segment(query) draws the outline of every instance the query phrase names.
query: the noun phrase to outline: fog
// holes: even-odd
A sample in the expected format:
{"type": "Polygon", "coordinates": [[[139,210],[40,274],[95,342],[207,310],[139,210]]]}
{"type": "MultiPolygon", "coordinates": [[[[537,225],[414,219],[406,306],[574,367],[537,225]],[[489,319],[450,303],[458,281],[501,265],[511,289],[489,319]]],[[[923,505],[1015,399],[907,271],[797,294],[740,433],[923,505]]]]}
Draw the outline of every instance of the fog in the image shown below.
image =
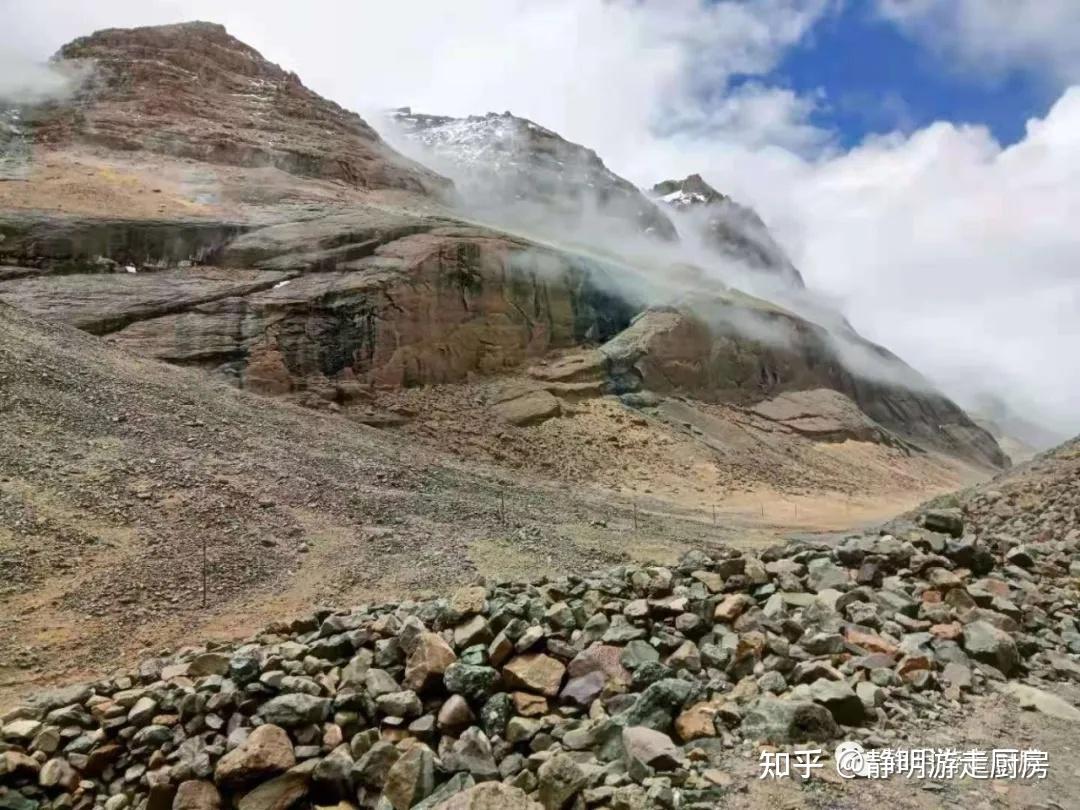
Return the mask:
{"type": "Polygon", "coordinates": [[[405,103],[422,112],[462,115],[511,110],[596,150],[612,170],[642,186],[696,172],[717,189],[756,209],[821,301],[822,312],[836,308],[860,333],[892,350],[961,402],[997,401],[1060,434],[1080,432],[1080,282],[1080,89],[1066,86],[1080,77],[1080,21],[1067,0],[1049,2],[1038,15],[1023,12],[1029,5],[968,0],[946,4],[873,0],[883,17],[926,42],[948,70],[992,73],[1015,65],[1042,71],[1062,90],[1054,107],[1031,122],[1021,142],[1004,146],[979,126],[944,120],[918,130],[886,133],[845,149],[812,115],[832,102],[820,93],[799,95],[764,78],[773,65],[836,7],[830,0],[757,0],[705,3],[694,0],[461,0],[449,15],[441,3],[405,0],[391,4],[318,2],[273,8],[246,0],[222,5],[201,0],[113,0],[77,5],[51,0],[30,4],[0,1],[0,50],[46,58],[64,42],[99,27],[213,19],[335,101],[369,115],[405,103]]]}

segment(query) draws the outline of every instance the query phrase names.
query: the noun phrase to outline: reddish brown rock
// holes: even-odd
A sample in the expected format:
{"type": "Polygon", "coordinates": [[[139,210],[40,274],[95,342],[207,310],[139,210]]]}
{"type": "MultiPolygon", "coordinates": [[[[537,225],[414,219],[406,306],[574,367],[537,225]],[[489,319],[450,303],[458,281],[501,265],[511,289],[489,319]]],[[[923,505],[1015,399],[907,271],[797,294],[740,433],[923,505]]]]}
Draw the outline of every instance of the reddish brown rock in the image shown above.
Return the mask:
{"type": "Polygon", "coordinates": [[[684,711],[675,719],[675,730],[678,737],[682,742],[688,742],[700,738],[716,736],[715,718],[722,701],[708,701],[697,703],[684,711]]]}
{"type": "Polygon", "coordinates": [[[453,650],[442,637],[437,634],[428,632],[420,635],[413,650],[408,659],[405,672],[405,685],[416,692],[421,692],[441,677],[448,667],[456,661],[457,657],[453,650]]]}
{"type": "Polygon", "coordinates": [[[537,653],[517,656],[509,661],[503,669],[504,680],[510,687],[538,693],[551,698],[558,694],[566,668],[558,660],[546,655],[537,653]]]}
{"type": "Polygon", "coordinates": [[[859,629],[853,626],[847,626],[844,631],[845,638],[850,643],[868,651],[893,655],[897,653],[897,646],[877,634],[859,629]]]}
{"type": "Polygon", "coordinates": [[[235,791],[283,772],[294,766],[296,762],[292,744],[286,731],[277,725],[265,724],[254,729],[246,740],[234,750],[225,754],[218,762],[214,774],[214,782],[223,789],[235,791]]]}

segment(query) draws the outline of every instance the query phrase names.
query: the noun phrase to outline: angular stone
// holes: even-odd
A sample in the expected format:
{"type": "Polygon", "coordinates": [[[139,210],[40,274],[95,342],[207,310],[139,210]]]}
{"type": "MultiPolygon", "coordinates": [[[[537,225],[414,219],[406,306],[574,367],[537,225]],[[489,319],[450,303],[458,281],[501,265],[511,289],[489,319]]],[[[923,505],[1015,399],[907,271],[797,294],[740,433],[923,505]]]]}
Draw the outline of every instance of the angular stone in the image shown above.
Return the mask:
{"type": "Polygon", "coordinates": [[[754,599],[745,594],[729,594],[719,603],[716,606],[713,617],[715,621],[720,621],[728,623],[732,622],[746,610],[756,604],[754,599]]]}
{"type": "Polygon", "coordinates": [[[187,677],[196,678],[212,675],[226,676],[230,669],[230,657],[222,653],[208,652],[197,656],[188,664],[187,677]]]}
{"type": "Polygon", "coordinates": [[[216,786],[212,782],[201,780],[189,780],[181,783],[178,787],[172,803],[172,810],[220,810],[222,802],[220,794],[216,786]]]}
{"type": "Polygon", "coordinates": [[[493,634],[485,618],[481,615],[474,615],[454,628],[454,646],[461,650],[474,645],[487,644],[493,640],[493,634]]]}
{"type": "Polygon", "coordinates": [[[597,669],[580,676],[569,679],[559,696],[563,702],[572,703],[581,707],[586,707],[603,694],[607,683],[607,678],[604,672],[597,669]]]}
{"type": "Polygon", "coordinates": [[[778,744],[827,741],[838,736],[839,730],[831,713],[823,706],[813,702],[764,697],[758,699],[746,712],[741,725],[744,737],[751,740],[770,742],[778,744]]]}
{"type": "Polygon", "coordinates": [[[454,694],[460,694],[471,700],[478,701],[485,699],[497,691],[500,681],[499,672],[492,667],[471,665],[455,662],[448,667],[444,674],[444,682],[447,690],[454,694]]]}
{"type": "Polygon", "coordinates": [[[322,723],[329,715],[332,701],[302,693],[292,693],[275,697],[263,705],[258,712],[266,723],[277,725],[287,729],[322,723]]]}
{"type": "Polygon", "coordinates": [[[549,392],[542,390],[536,390],[515,398],[496,403],[494,409],[498,416],[511,424],[522,427],[538,424],[548,419],[559,416],[561,409],[559,400],[549,392]]]}
{"type": "Polygon", "coordinates": [[[898,650],[897,646],[879,635],[848,624],[844,629],[844,635],[848,643],[872,653],[879,653],[892,656],[896,654],[898,650]]]}
{"type": "Polygon", "coordinates": [[[816,593],[829,589],[842,589],[848,587],[850,583],[847,571],[831,562],[828,558],[818,558],[808,562],[806,579],[808,588],[816,593]]]}
{"type": "Polygon", "coordinates": [[[537,773],[538,783],[538,797],[545,810],[561,810],[569,805],[574,796],[580,792],[587,782],[587,776],[579,764],[569,754],[557,754],[541,765],[537,773]]]}
{"type": "Polygon", "coordinates": [[[475,778],[480,781],[497,778],[498,772],[490,740],[479,728],[471,727],[464,731],[451,747],[450,753],[444,757],[444,766],[450,770],[467,771],[475,778]]]}
{"type": "Polygon", "coordinates": [[[815,702],[825,706],[837,722],[844,725],[859,725],[865,720],[865,708],[863,703],[852,689],[845,682],[822,679],[810,684],[809,688],[811,697],[815,702]]]}
{"type": "Polygon", "coordinates": [[[510,660],[503,668],[503,677],[509,687],[540,693],[551,698],[558,694],[566,669],[559,661],[545,654],[532,654],[520,655],[510,660]]]}
{"type": "Polygon", "coordinates": [[[434,789],[435,784],[433,751],[425,745],[417,744],[409,748],[392,766],[387,775],[383,790],[383,796],[388,800],[395,810],[407,810],[430,795],[434,789]]]}
{"type": "Polygon", "coordinates": [[[380,739],[357,761],[352,770],[354,780],[360,784],[372,788],[381,790],[392,767],[402,754],[392,743],[380,739]]]}
{"type": "Polygon", "coordinates": [[[487,605],[487,596],[486,589],[482,586],[467,586],[457,590],[450,600],[450,608],[457,614],[463,617],[484,613],[487,605]]]}
{"type": "Polygon", "coordinates": [[[288,770],[296,764],[293,746],[287,732],[277,725],[266,723],[254,729],[242,744],[224,755],[218,762],[214,772],[214,782],[226,791],[237,791],[288,770]]]}
{"type": "Polygon", "coordinates": [[[476,719],[467,701],[461,695],[451,694],[443,704],[439,711],[437,719],[437,725],[440,730],[452,733],[471,725],[476,719]]]}
{"type": "Polygon", "coordinates": [[[420,634],[412,651],[408,658],[405,671],[405,686],[418,693],[440,681],[447,668],[457,660],[456,654],[440,635],[434,633],[427,632],[420,634]]]}
{"type": "Polygon", "coordinates": [[[622,732],[622,745],[628,769],[636,762],[657,770],[670,770],[678,766],[680,761],[678,749],[668,735],[646,727],[637,726],[624,728],[622,732]]]}
{"type": "Polygon", "coordinates": [[[964,627],[963,648],[969,655],[977,660],[995,667],[1007,677],[1011,675],[1018,669],[1020,660],[1017,645],[1009,634],[986,621],[976,621],[964,627]]]}
{"type": "Polygon", "coordinates": [[[715,721],[720,701],[698,702],[681,713],[675,720],[674,726],[677,737],[684,742],[707,737],[713,737],[717,735],[715,721]]]}
{"type": "Polygon", "coordinates": [[[283,774],[261,784],[242,797],[236,804],[237,810],[287,810],[302,799],[307,794],[309,783],[309,769],[299,766],[283,774]]]}
{"type": "Polygon", "coordinates": [[[353,757],[347,746],[342,745],[333,750],[325,757],[317,761],[312,773],[311,796],[313,802],[320,805],[332,804],[352,798],[352,769],[354,765],[353,757]]]}
{"type": "Polygon", "coordinates": [[[548,703],[547,699],[541,696],[524,692],[512,692],[511,697],[516,713],[522,716],[529,717],[540,717],[544,715],[548,712],[548,703]]]}
{"type": "Polygon", "coordinates": [[[948,534],[956,538],[963,536],[964,524],[961,509],[951,508],[944,509],[931,509],[924,514],[922,523],[924,527],[932,531],[948,534]]]}
{"type": "Polygon", "coordinates": [[[621,661],[625,648],[618,647],[613,645],[593,644],[572,659],[567,668],[567,673],[570,678],[576,678],[597,671],[603,672],[606,680],[610,680],[625,686],[631,682],[630,673],[621,661]]]}
{"type": "Polygon", "coordinates": [[[79,783],[79,775],[66,759],[60,758],[53,758],[45,762],[40,769],[38,782],[41,787],[50,788],[58,788],[69,793],[74,791],[79,783]]]}
{"type": "Polygon", "coordinates": [[[487,782],[472,787],[435,806],[430,810],[546,810],[543,805],[531,800],[522,789],[499,782],[487,782]]]}
{"type": "Polygon", "coordinates": [[[418,717],[423,711],[422,703],[416,693],[411,690],[403,690],[379,696],[375,701],[380,711],[390,717],[401,718],[409,718],[418,717]]]}

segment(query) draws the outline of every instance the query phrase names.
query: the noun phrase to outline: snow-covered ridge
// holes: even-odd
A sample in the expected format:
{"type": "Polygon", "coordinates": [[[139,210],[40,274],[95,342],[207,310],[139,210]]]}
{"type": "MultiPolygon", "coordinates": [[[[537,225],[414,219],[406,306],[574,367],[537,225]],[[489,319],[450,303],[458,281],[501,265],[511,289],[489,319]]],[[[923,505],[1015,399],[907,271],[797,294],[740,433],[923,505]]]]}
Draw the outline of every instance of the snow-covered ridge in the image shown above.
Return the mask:
{"type": "Polygon", "coordinates": [[[460,118],[420,114],[403,107],[392,114],[391,121],[403,137],[419,150],[415,156],[453,178],[464,195],[496,205],[502,203],[537,203],[557,216],[576,218],[597,213],[633,223],[636,230],[669,239],[678,238],[674,228],[657,206],[636,186],[609,170],[593,150],[571,142],[543,126],[507,112],[460,118]]]}

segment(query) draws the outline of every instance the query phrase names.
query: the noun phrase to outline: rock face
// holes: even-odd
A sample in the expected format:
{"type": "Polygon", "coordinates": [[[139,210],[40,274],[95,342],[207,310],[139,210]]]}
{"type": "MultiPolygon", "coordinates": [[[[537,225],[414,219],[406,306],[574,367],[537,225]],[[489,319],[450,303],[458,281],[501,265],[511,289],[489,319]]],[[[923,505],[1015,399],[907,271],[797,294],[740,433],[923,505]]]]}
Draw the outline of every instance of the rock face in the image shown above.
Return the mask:
{"type": "Polygon", "coordinates": [[[296,175],[337,180],[362,188],[393,188],[428,194],[449,190],[449,181],[394,152],[362,118],[313,93],[294,75],[267,61],[258,52],[228,34],[223,26],[200,22],[141,28],[103,30],[65,45],[56,56],[60,60],[93,65],[92,73],[71,104],[66,104],[41,121],[34,135],[36,141],[52,145],[80,142],[120,150],[139,150],[208,162],[249,167],[272,166],[296,175]]]}
{"type": "MultiPolygon", "coordinates": [[[[815,440],[849,438],[937,450],[991,467],[1007,463],[993,439],[899,360],[843,328],[829,329],[695,273],[698,294],[669,308],[649,307],[659,275],[630,261],[611,261],[464,223],[429,198],[441,187],[439,177],[394,154],[360,118],[323,99],[216,25],[193,24],[98,32],[62,48],[60,60],[93,67],[73,101],[36,112],[32,129],[38,146],[92,145],[117,159],[135,154],[167,155],[215,165],[270,167],[320,182],[321,204],[299,209],[286,202],[244,207],[238,216],[119,217],[28,213],[32,207],[0,213],[0,301],[93,332],[136,354],[213,372],[244,388],[318,407],[362,406],[381,390],[467,381],[477,375],[520,373],[545,355],[583,348],[586,363],[545,372],[533,387],[490,403],[503,422],[524,428],[570,411],[562,399],[606,395],[688,396],[708,403],[759,406],[761,415],[815,440]],[[393,205],[349,188],[407,191],[426,196],[420,205],[393,205]]],[[[402,112],[395,117],[413,139],[487,184],[501,183],[490,204],[522,203],[549,220],[572,219],[594,234],[607,232],[593,212],[669,241],[676,234],[667,215],[590,151],[532,123],[509,115],[448,119],[402,112]]],[[[802,283],[754,217],[746,213],[717,243],[751,265],[781,274],[796,289],[802,283]]],[[[713,212],[739,209],[698,179],[689,178],[664,194],[665,205],[713,212]]],[[[682,270],[668,265],[654,270],[682,279],[682,270]]]]}
{"type": "Polygon", "coordinates": [[[771,275],[796,288],[805,287],[802,276],[770,234],[765,224],[753,210],[739,204],[712,188],[696,173],[681,180],[669,180],[656,184],[652,190],[654,197],[677,212],[687,225],[683,230],[696,233],[707,247],[754,270],[771,275]]]}
{"type": "MultiPolygon", "coordinates": [[[[1043,541],[1037,574],[995,563],[1007,541],[993,535],[952,542],[911,522],[897,522],[888,534],[853,535],[838,545],[794,542],[753,555],[727,551],[714,557],[692,550],[675,566],[627,565],[565,577],[470,588],[451,597],[315,613],[231,647],[187,649],[163,661],[31,701],[0,720],[0,788],[49,806],[173,806],[187,810],[286,808],[301,800],[323,807],[345,802],[360,808],[568,808],[619,795],[617,806],[709,807],[721,804],[724,790],[709,775],[719,752],[758,742],[819,745],[839,736],[876,745],[902,744],[922,722],[954,722],[971,710],[967,701],[1010,676],[1078,679],[1077,608],[1068,564],[1080,550],[1080,537],[1043,541]],[[878,585],[858,583],[867,564],[888,575],[878,585]],[[968,566],[980,550],[988,553],[991,566],[977,575],[968,566]],[[590,696],[568,687],[585,677],[598,682],[590,696]],[[821,588],[821,571],[838,573],[821,588]],[[1013,618],[1024,605],[1023,626],[1013,618]]],[[[1076,708],[1039,690],[1016,684],[1006,687],[1025,706],[1071,719],[1076,708]]]]}
{"type": "Polygon", "coordinates": [[[785,311],[721,299],[708,307],[647,309],[633,323],[577,365],[564,364],[546,372],[551,378],[563,371],[573,380],[603,377],[611,389],[621,394],[643,391],[686,394],[705,401],[756,405],[756,413],[823,440],[854,438],[904,446],[909,441],[993,467],[1008,466],[1008,460],[990,435],[976,425],[959,407],[927,385],[914,370],[882,348],[851,335],[853,344],[878,364],[877,378],[857,375],[846,368],[839,346],[825,329],[785,311]]]}
{"type": "Polygon", "coordinates": [[[670,219],[634,185],[611,171],[593,150],[571,142],[533,122],[507,113],[457,118],[421,114],[404,107],[391,120],[419,150],[416,155],[455,178],[460,192],[472,205],[501,209],[504,216],[509,205],[524,221],[553,218],[574,226],[584,218],[624,223],[637,231],[669,241],[678,237],[670,219]]]}
{"type": "Polygon", "coordinates": [[[548,349],[576,345],[590,334],[605,338],[629,321],[630,307],[597,287],[587,262],[484,231],[370,209],[305,222],[254,230],[221,246],[222,227],[192,230],[188,261],[216,250],[224,267],[177,267],[177,259],[142,236],[142,225],[112,226],[141,244],[139,273],[113,272],[95,262],[99,234],[79,220],[57,229],[49,242],[37,238],[41,227],[16,216],[5,219],[10,237],[1,245],[6,256],[43,265],[50,271],[0,282],[0,300],[99,334],[110,334],[115,342],[136,352],[185,365],[198,365],[230,375],[242,386],[269,393],[287,393],[304,387],[311,379],[342,378],[340,382],[397,387],[463,380],[471,372],[492,373],[515,368],[548,349]],[[79,267],[84,272],[59,274],[61,268],[79,267]]]}

